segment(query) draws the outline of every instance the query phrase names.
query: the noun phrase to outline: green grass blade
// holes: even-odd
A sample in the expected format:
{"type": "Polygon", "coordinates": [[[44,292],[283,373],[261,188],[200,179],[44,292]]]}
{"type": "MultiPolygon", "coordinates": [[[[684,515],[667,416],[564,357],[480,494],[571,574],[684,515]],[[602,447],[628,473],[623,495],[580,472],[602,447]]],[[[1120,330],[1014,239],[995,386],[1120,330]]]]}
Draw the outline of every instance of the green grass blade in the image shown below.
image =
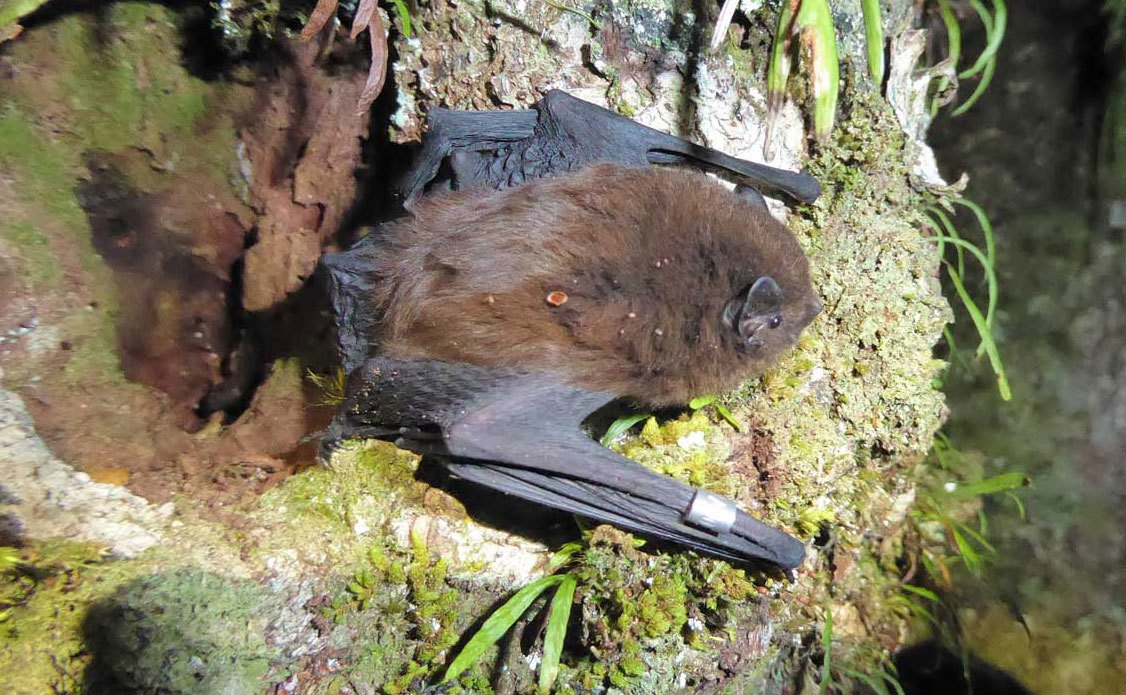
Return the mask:
{"type": "Polygon", "coordinates": [[[937,619],[933,613],[925,606],[921,603],[909,597],[901,595],[895,595],[888,601],[891,603],[901,605],[907,609],[908,615],[919,617],[934,625],[938,625],[937,619]]]}
{"type": "MultiPolygon", "coordinates": [[[[981,0],[970,0],[969,4],[974,9],[983,25],[986,37],[986,45],[988,45],[992,39],[995,29],[994,17],[981,0]]],[[[972,77],[975,73],[968,68],[958,75],[963,78],[972,77]]]]}
{"type": "Polygon", "coordinates": [[[582,542],[574,541],[565,544],[550,557],[548,564],[549,571],[553,571],[564,565],[572,559],[574,555],[580,552],[584,546],[582,542]]]}
{"type": "MultiPolygon", "coordinates": [[[[942,229],[938,231],[945,231],[945,236],[956,239],[962,238],[954,226],[952,221],[945,211],[935,206],[929,206],[925,209],[932,217],[938,221],[942,229]]],[[[960,276],[965,277],[964,250],[960,247],[956,247],[956,251],[958,262],[958,271],[960,276]]],[[[940,245],[940,252],[945,252],[945,240],[940,245]]],[[[938,225],[934,227],[938,230],[938,225]]]]}
{"type": "Polygon", "coordinates": [[[826,611],[826,619],[821,638],[822,646],[824,654],[819,687],[819,695],[827,695],[831,682],[831,670],[833,625],[831,611],[826,611]]]}
{"type": "Polygon", "coordinates": [[[814,104],[814,134],[817,141],[822,144],[828,142],[834,124],[839,94],[840,68],[835,29],[830,8],[826,0],[802,0],[794,20],[795,27],[803,34],[803,44],[809,48],[810,71],[814,104]]]}
{"type": "Polygon", "coordinates": [[[737,432],[741,432],[743,427],[741,422],[737,420],[728,408],[724,404],[716,402],[715,405],[716,410],[737,432]]]}
{"type": "MultiPolygon", "coordinates": [[[[948,0],[939,0],[939,8],[940,16],[945,26],[947,37],[947,56],[946,60],[954,71],[961,57],[962,36],[960,26],[948,0]]],[[[950,85],[950,78],[946,75],[941,75],[938,81],[936,92],[931,102],[930,113],[932,117],[936,114],[940,106],[940,98],[950,85]]]]}
{"type": "Polygon", "coordinates": [[[896,695],[905,695],[905,692],[897,676],[898,675],[893,672],[895,668],[892,664],[890,672],[888,669],[880,669],[879,673],[887,683],[889,683],[896,692],[896,695]]]}
{"type": "Polygon", "coordinates": [[[636,424],[653,416],[649,413],[636,413],[621,417],[614,421],[608,428],[606,432],[600,440],[603,445],[607,446],[625,433],[636,424]]]}
{"type": "Polygon", "coordinates": [[[870,75],[878,90],[882,86],[886,70],[885,61],[883,22],[880,4],[880,0],[862,0],[862,8],[865,27],[867,54],[870,75]]]}
{"type": "Polygon", "coordinates": [[[996,254],[996,250],[994,230],[988,216],[980,206],[971,200],[962,197],[954,199],[954,203],[959,204],[969,209],[976,219],[981,229],[986,246],[986,257],[988,265],[995,268],[996,254]]]}
{"type": "Polygon", "coordinates": [[[962,531],[963,535],[977,542],[980,547],[989,554],[996,554],[996,549],[984,537],[981,533],[964,523],[959,522],[955,524],[956,528],[962,531]]]}
{"type": "Polygon", "coordinates": [[[979,576],[984,563],[980,555],[957,526],[953,525],[949,525],[948,527],[955,542],[955,545],[968,571],[975,576],[979,576]]]}
{"type": "Polygon", "coordinates": [[[1004,0],[993,0],[994,7],[992,29],[988,36],[986,46],[973,65],[961,73],[960,77],[967,77],[975,75],[983,70],[990,61],[994,59],[1005,36],[1007,24],[1007,8],[1004,0]]]}
{"type": "Polygon", "coordinates": [[[577,581],[573,576],[567,575],[560,584],[552,600],[545,633],[543,658],[541,663],[538,683],[540,691],[544,693],[549,692],[557,676],[563,644],[572,607],[577,581]]]}
{"type": "Polygon", "coordinates": [[[689,403],[689,408],[696,410],[700,409],[715,402],[718,397],[714,395],[709,396],[702,396],[691,399],[689,403]]]}
{"type": "Polygon", "coordinates": [[[971,96],[965,102],[960,105],[952,112],[952,116],[960,116],[970,109],[978,100],[982,95],[990,84],[995,73],[996,65],[996,60],[994,59],[988,62],[980,80],[971,96]]]}
{"type": "MultiPolygon", "coordinates": [[[[998,389],[1002,399],[1007,402],[1012,399],[1011,387],[1005,373],[999,350],[993,338],[989,325],[955,273],[950,272],[948,275],[973,322],[982,340],[987,357],[996,376],[998,389]]],[[[947,264],[948,269],[952,268],[947,264]]]]}
{"type": "MultiPolygon", "coordinates": [[[[988,300],[987,311],[984,319],[986,327],[990,329],[991,334],[994,323],[998,294],[998,283],[994,267],[990,265],[986,256],[977,246],[961,238],[948,238],[943,241],[964,248],[977,258],[985,272],[988,290],[988,300]]],[[[958,273],[958,284],[964,288],[961,281],[962,275],[958,273]]]]}
{"type": "Polygon", "coordinates": [[[719,402],[717,396],[702,396],[694,398],[689,402],[689,407],[693,410],[698,410],[709,405],[713,405],[720,416],[732,426],[737,431],[742,432],[742,425],[725,405],[719,402]]]}
{"type": "Polygon", "coordinates": [[[916,586],[917,585],[904,584],[900,588],[905,591],[913,593],[936,603],[940,601],[939,596],[934,592],[924,587],[916,586]]]}
{"type": "Polygon", "coordinates": [[[559,584],[565,579],[565,575],[551,575],[532,582],[522,588],[488,618],[456,657],[450,663],[441,682],[448,682],[453,680],[474,663],[516,623],[527,609],[544,591],[559,584]]]}
{"type": "Polygon", "coordinates": [[[399,17],[402,27],[404,37],[408,39],[412,37],[412,24],[409,9],[404,0],[391,0],[399,17]]]}
{"type": "Polygon", "coordinates": [[[1023,521],[1027,519],[1025,505],[1018,495],[1011,491],[1006,492],[1006,496],[1013,501],[1018,511],[1020,519],[1023,521]]]}
{"type": "MultiPolygon", "coordinates": [[[[998,291],[997,273],[989,263],[989,259],[972,243],[960,238],[948,238],[943,241],[963,248],[972,253],[981,262],[982,268],[985,272],[985,282],[989,289],[989,302],[985,312],[985,327],[989,328],[991,337],[993,330],[993,321],[997,313],[998,291]]],[[[959,286],[965,287],[962,283],[962,274],[956,272],[956,268],[947,264],[947,267],[951,270],[950,277],[957,275],[959,286]]]]}
{"type": "Polygon", "coordinates": [[[973,483],[959,486],[953,491],[948,493],[951,497],[966,498],[1014,490],[1031,485],[1031,478],[1023,472],[1011,472],[1001,474],[973,483]]]}

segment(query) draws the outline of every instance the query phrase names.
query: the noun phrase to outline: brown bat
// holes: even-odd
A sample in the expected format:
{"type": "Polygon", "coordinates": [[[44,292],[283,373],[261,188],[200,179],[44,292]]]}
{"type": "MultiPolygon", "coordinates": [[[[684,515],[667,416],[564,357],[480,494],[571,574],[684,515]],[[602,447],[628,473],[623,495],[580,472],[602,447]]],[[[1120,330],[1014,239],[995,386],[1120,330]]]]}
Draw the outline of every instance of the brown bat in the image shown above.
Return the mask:
{"type": "MultiPolygon", "coordinates": [[[[793,343],[822,307],[810,283],[807,259],[794,237],[755,197],[738,196],[696,170],[668,167],[644,168],[620,155],[605,164],[593,158],[511,187],[452,184],[462,190],[420,196],[408,190],[412,214],[378,229],[347,252],[325,258],[333,280],[339,332],[349,378],[346,403],[325,441],[352,436],[384,436],[413,451],[440,455],[454,475],[523,497],[731,559],[761,558],[787,568],[800,564],[804,549],[798,541],[739,512],[731,502],[652,472],[598,445],[579,429],[588,414],[619,397],[651,406],[682,405],[695,396],[720,393],[761,372],[793,343]]],[[[478,171],[513,157],[494,143],[469,153],[478,171]]],[[[644,127],[600,109],[594,114],[624,121],[630,134],[644,127]]]]}

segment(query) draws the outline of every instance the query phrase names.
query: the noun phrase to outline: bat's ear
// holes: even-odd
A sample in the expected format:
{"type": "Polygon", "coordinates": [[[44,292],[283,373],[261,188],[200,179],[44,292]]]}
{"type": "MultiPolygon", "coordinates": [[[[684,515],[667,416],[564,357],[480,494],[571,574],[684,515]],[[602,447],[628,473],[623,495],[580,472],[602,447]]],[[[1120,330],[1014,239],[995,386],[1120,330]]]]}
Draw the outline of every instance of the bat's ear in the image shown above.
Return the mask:
{"type": "Polygon", "coordinates": [[[747,315],[772,313],[778,311],[781,307],[783,299],[782,290],[776,281],[770,276],[761,276],[747,290],[742,314],[747,315]]]}
{"type": "Polygon", "coordinates": [[[776,328],[783,300],[783,293],[777,282],[771,276],[762,276],[729,302],[724,313],[725,322],[742,340],[747,341],[749,345],[755,341],[755,334],[764,328],[776,328]]]}

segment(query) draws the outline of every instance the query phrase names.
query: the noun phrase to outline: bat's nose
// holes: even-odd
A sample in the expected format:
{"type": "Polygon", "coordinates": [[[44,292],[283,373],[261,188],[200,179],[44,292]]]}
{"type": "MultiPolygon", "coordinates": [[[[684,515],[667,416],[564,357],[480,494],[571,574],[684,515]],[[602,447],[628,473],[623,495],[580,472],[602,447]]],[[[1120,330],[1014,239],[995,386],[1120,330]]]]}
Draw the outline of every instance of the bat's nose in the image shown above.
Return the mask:
{"type": "Polygon", "coordinates": [[[807,320],[811,320],[821,313],[823,309],[823,305],[819,298],[814,297],[807,305],[807,320]]]}

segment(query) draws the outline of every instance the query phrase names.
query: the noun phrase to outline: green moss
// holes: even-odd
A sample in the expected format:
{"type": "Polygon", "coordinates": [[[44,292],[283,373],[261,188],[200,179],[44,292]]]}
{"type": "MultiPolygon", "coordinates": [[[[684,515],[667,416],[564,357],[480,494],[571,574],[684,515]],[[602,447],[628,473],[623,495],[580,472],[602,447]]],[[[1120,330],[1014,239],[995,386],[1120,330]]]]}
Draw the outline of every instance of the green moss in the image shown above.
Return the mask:
{"type": "Polygon", "coordinates": [[[17,248],[23,257],[27,271],[27,278],[33,288],[40,290],[57,288],[61,279],[61,272],[50,248],[49,239],[30,223],[9,220],[0,227],[0,234],[17,248]]]}
{"type": "Polygon", "coordinates": [[[414,479],[419,457],[397,449],[389,443],[374,440],[347,444],[335,452],[329,467],[311,468],[289,479],[260,498],[259,507],[270,510],[284,510],[283,520],[287,528],[300,537],[320,537],[325,531],[338,532],[350,529],[359,517],[390,519],[390,510],[411,503],[421,504],[427,486],[414,479]]]}
{"type": "Polygon", "coordinates": [[[694,486],[703,487],[724,494],[733,494],[736,484],[722,464],[730,450],[723,428],[711,422],[705,413],[697,411],[662,423],[651,417],[647,419],[637,439],[628,438],[616,444],[615,448],[624,455],[658,472],[672,477],[694,486]]]}
{"type": "MultiPolygon", "coordinates": [[[[252,588],[209,575],[207,580],[189,578],[179,572],[150,576],[157,561],[150,556],[128,561],[113,561],[95,546],[65,541],[33,543],[19,551],[19,562],[0,573],[0,690],[15,695],[36,695],[46,691],[75,693],[90,685],[89,674],[135,686],[145,679],[154,684],[166,684],[174,671],[185,669],[191,656],[223,655],[227,675],[246,674],[247,655],[262,653],[252,626],[254,614],[267,615],[252,588]]],[[[188,688],[174,692],[205,692],[188,688]]],[[[209,677],[211,685],[220,681],[209,677]]]]}
{"type": "Polygon", "coordinates": [[[79,15],[58,22],[58,47],[62,70],[58,88],[72,115],[76,136],[84,148],[115,151],[137,146],[148,148],[161,167],[176,167],[184,160],[194,160],[209,168],[217,181],[226,181],[234,153],[234,136],[229,124],[211,120],[209,109],[217,97],[216,90],[181,68],[174,47],[178,45],[177,16],[172,10],[157,4],[134,2],[113,3],[107,11],[112,34],[107,42],[97,27],[79,15]],[[220,132],[211,132],[217,125],[220,132]]]}
{"type": "Polygon", "coordinates": [[[84,625],[88,649],[94,654],[87,680],[88,687],[116,687],[126,692],[163,692],[206,695],[219,692],[248,695],[262,691],[262,680],[277,652],[266,644],[264,633],[270,613],[265,593],[255,584],[194,570],[182,570],[142,577],[125,585],[91,608],[84,625]]]}
{"type": "MultiPolygon", "coordinates": [[[[0,220],[0,234],[13,243],[37,292],[56,289],[63,274],[82,288],[83,300],[62,323],[73,348],[63,377],[71,383],[125,384],[116,355],[117,298],[112,273],[94,250],[89,226],[75,193],[75,183],[85,172],[84,155],[88,150],[129,151],[141,150],[151,155],[151,166],[137,168],[141,186],[157,183],[165,170],[192,172],[225,185],[234,170],[236,132],[224,106],[232,92],[230,87],[208,84],[190,75],[181,64],[176,12],[159,4],[125,2],[109,4],[95,22],[87,13],[70,13],[6,46],[14,60],[37,68],[19,72],[6,83],[5,100],[0,103],[0,168],[12,173],[11,185],[18,202],[8,203],[0,220]],[[36,78],[47,70],[53,79],[36,78]],[[86,311],[87,301],[98,308],[86,311]]],[[[9,379],[23,377],[19,369],[8,372],[9,379]]]]}

